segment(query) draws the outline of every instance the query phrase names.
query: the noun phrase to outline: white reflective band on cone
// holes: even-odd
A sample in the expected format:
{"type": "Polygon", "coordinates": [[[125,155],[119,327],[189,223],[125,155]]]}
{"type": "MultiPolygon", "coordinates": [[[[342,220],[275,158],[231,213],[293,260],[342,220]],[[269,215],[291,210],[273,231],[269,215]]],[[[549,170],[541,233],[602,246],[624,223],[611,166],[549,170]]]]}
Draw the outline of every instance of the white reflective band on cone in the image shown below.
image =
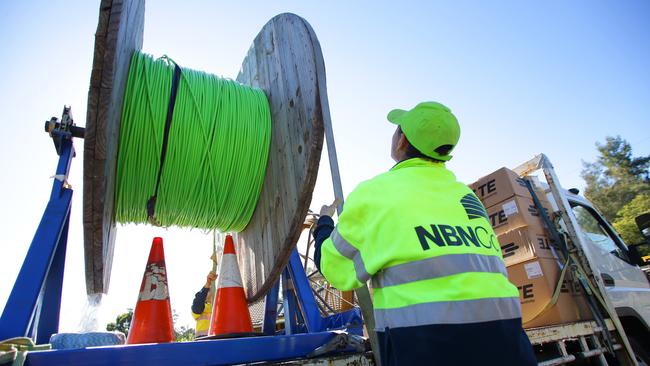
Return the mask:
{"type": "Polygon", "coordinates": [[[221,265],[218,279],[217,284],[217,288],[238,287],[243,287],[242,282],[241,275],[238,268],[237,258],[235,254],[223,254],[221,261],[221,265]]]}

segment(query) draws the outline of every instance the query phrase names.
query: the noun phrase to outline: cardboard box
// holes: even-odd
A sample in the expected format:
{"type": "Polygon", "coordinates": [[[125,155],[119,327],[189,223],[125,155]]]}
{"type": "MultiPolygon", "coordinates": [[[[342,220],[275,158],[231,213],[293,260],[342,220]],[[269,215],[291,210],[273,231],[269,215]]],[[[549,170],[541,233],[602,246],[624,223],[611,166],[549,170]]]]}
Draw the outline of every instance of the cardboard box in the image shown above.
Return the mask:
{"type": "MultiPolygon", "coordinates": [[[[496,205],[487,208],[487,213],[491,224],[496,234],[501,235],[509,231],[525,226],[533,226],[544,227],[540,214],[531,198],[518,196],[514,196],[503,201],[496,205]]],[[[541,203],[549,217],[552,211],[549,209],[550,205],[547,201],[541,199],[541,203]]]]}
{"type": "Polygon", "coordinates": [[[469,186],[483,203],[485,207],[490,207],[513,196],[531,197],[525,182],[514,172],[504,167],[480,179],[476,182],[469,185],[469,186]]]}
{"type": "Polygon", "coordinates": [[[507,232],[498,236],[498,240],[501,247],[503,258],[507,266],[519,263],[536,258],[542,258],[553,259],[554,257],[551,248],[551,241],[549,237],[546,233],[543,227],[536,225],[528,225],[507,232]]]}
{"type": "Polygon", "coordinates": [[[551,259],[539,258],[506,267],[510,280],[519,290],[522,307],[522,320],[524,328],[540,327],[591,319],[590,313],[585,301],[579,289],[574,287],[568,273],[566,277],[556,304],[543,311],[550,301],[560,276],[560,269],[557,263],[551,259]]]}

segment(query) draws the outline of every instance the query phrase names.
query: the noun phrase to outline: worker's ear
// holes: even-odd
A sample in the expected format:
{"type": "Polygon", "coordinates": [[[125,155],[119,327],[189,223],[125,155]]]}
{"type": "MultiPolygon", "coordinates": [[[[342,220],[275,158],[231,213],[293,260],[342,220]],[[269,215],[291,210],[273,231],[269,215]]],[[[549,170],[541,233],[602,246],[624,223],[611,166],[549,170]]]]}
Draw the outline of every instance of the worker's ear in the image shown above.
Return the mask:
{"type": "Polygon", "coordinates": [[[401,133],[399,139],[397,143],[397,150],[403,152],[405,152],[410,144],[404,133],[401,133]]]}

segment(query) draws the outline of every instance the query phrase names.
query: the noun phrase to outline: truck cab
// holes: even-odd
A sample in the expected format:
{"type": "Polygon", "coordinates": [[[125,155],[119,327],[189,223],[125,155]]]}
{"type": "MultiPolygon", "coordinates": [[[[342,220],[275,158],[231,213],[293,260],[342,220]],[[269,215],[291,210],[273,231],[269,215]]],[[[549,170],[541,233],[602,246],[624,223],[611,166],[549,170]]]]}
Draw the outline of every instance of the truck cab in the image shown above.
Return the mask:
{"type": "Polygon", "coordinates": [[[589,200],[579,194],[574,190],[564,192],[571,209],[577,220],[579,231],[585,245],[590,246],[588,251],[596,255],[589,256],[590,261],[600,275],[605,286],[606,292],[620,319],[626,333],[635,352],[650,352],[650,284],[646,275],[639,266],[638,256],[635,251],[631,251],[612,226],[600,213],[589,200]]]}

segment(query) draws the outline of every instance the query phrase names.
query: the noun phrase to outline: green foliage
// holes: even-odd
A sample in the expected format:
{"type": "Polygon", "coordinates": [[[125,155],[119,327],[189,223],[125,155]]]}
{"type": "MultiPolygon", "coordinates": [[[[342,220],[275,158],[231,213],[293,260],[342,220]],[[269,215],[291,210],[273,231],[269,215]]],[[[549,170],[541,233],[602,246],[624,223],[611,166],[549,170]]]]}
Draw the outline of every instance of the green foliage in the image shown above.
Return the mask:
{"type": "Polygon", "coordinates": [[[176,340],[178,342],[184,342],[193,341],[195,336],[195,329],[190,327],[182,326],[178,328],[175,327],[174,331],[176,340]]]}
{"type": "Polygon", "coordinates": [[[119,331],[125,334],[127,337],[133,315],[133,309],[128,308],[126,313],[121,314],[116,317],[116,321],[111,323],[107,323],[106,330],[109,331],[119,331]]]}
{"type": "MultiPolygon", "coordinates": [[[[186,342],[194,340],[195,333],[195,329],[190,327],[183,326],[177,327],[175,325],[174,330],[175,338],[177,342],[186,342]]],[[[174,308],[172,316],[174,325],[177,324],[178,314],[174,308]]]]}
{"type": "Polygon", "coordinates": [[[650,194],[646,193],[643,193],[638,195],[618,212],[617,217],[613,224],[616,230],[627,244],[635,244],[643,242],[644,239],[641,234],[636,224],[635,219],[638,216],[645,213],[650,212],[650,194]]]}
{"type": "Polygon", "coordinates": [[[605,144],[595,143],[600,155],[594,163],[583,162],[584,167],[581,174],[586,183],[585,195],[602,213],[606,219],[610,221],[627,244],[635,244],[644,241],[634,221],[636,216],[650,211],[650,156],[632,157],[632,146],[625,140],[619,136],[606,138],[605,144]]]}
{"type": "Polygon", "coordinates": [[[644,193],[650,193],[650,178],[649,174],[650,156],[632,157],[632,146],[619,136],[615,137],[607,136],[605,144],[595,143],[600,155],[594,163],[583,162],[584,167],[581,174],[586,183],[585,195],[603,214],[610,221],[615,221],[620,210],[638,195],[644,193]]]}

